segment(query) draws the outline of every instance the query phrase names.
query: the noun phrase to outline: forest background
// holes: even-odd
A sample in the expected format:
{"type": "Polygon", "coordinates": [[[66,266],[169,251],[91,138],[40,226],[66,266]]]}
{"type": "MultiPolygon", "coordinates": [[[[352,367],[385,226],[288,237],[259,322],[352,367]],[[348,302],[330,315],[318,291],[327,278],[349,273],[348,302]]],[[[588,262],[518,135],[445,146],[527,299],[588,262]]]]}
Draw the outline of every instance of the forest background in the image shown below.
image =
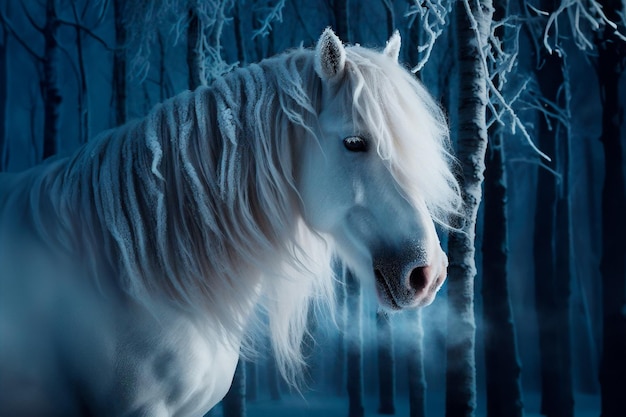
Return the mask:
{"type": "Polygon", "coordinates": [[[21,171],[54,155],[67,155],[100,132],[146,114],[152,106],[182,91],[202,85],[231,70],[297,46],[311,47],[325,27],[331,26],[343,41],[381,48],[395,29],[403,36],[400,60],[420,78],[447,112],[463,176],[462,182],[468,213],[459,233],[441,232],[442,241],[450,246],[450,277],[434,304],[420,311],[389,315],[377,310],[376,300],[360,292],[358,281],[348,273],[337,294],[340,310],[337,324],[311,319],[311,337],[305,345],[310,365],[305,390],[295,394],[281,383],[270,353],[239,365],[230,394],[212,415],[348,415],[352,417],[378,414],[513,417],[540,413],[550,417],[581,415],[626,417],[626,200],[623,113],[626,85],[622,76],[626,62],[625,2],[618,0],[326,0],[314,2],[299,0],[0,0],[0,171],[21,171]]]}

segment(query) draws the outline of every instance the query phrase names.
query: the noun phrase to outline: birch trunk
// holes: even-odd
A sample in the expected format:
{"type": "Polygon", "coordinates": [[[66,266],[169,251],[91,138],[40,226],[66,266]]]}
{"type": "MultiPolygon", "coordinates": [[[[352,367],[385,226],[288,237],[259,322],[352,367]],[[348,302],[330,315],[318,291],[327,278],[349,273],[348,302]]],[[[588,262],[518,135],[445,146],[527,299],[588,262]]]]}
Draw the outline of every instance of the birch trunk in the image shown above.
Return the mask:
{"type": "Polygon", "coordinates": [[[448,244],[449,258],[448,281],[448,300],[449,304],[448,321],[446,383],[446,417],[469,417],[474,415],[476,406],[475,333],[474,303],[475,251],[474,243],[476,219],[481,197],[481,186],[483,179],[485,153],[487,145],[486,106],[489,100],[486,84],[486,73],[481,48],[486,45],[493,12],[491,0],[471,1],[455,2],[457,57],[459,73],[459,87],[457,118],[457,154],[462,170],[461,184],[466,213],[459,231],[451,232],[448,244]]]}

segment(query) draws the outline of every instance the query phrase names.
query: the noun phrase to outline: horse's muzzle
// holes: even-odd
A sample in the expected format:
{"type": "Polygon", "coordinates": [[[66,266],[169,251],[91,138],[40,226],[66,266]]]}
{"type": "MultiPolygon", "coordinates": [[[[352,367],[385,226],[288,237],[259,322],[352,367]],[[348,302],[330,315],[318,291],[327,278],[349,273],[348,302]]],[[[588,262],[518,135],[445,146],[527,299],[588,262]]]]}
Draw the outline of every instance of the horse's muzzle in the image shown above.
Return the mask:
{"type": "Polygon", "coordinates": [[[403,265],[393,259],[386,262],[375,262],[374,269],[376,280],[376,286],[379,300],[383,306],[393,310],[400,310],[406,308],[422,307],[431,304],[446,278],[448,261],[446,255],[441,251],[431,263],[417,266],[403,265]]]}

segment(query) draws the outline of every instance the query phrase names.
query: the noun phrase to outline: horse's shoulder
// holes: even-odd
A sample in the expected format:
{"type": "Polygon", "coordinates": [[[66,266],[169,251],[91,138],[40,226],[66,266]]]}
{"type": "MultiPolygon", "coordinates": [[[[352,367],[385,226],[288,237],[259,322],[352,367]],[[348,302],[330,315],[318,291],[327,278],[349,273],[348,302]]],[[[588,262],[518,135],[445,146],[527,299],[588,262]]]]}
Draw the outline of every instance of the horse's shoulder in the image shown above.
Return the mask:
{"type": "Polygon", "coordinates": [[[157,320],[149,314],[132,314],[138,319],[120,332],[115,361],[115,397],[124,399],[122,404],[123,414],[136,412],[141,409],[164,407],[169,410],[178,410],[184,414],[202,414],[222,399],[230,385],[238,358],[237,349],[217,343],[190,321],[183,318],[170,318],[166,313],[157,320]]]}

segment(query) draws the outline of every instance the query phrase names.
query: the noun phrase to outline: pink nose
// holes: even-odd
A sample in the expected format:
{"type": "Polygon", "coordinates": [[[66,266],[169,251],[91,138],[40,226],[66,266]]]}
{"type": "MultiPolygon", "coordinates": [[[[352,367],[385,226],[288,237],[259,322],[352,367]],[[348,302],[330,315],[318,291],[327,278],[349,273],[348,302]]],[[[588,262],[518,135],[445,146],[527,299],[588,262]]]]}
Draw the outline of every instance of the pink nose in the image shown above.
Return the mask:
{"type": "Polygon", "coordinates": [[[445,279],[447,272],[447,261],[444,259],[442,263],[437,263],[414,268],[409,275],[407,285],[409,291],[413,292],[417,296],[435,291],[437,291],[445,279]]]}
{"type": "Polygon", "coordinates": [[[411,271],[409,278],[409,288],[417,294],[421,293],[430,286],[434,272],[432,266],[423,266],[417,267],[411,271]]]}

